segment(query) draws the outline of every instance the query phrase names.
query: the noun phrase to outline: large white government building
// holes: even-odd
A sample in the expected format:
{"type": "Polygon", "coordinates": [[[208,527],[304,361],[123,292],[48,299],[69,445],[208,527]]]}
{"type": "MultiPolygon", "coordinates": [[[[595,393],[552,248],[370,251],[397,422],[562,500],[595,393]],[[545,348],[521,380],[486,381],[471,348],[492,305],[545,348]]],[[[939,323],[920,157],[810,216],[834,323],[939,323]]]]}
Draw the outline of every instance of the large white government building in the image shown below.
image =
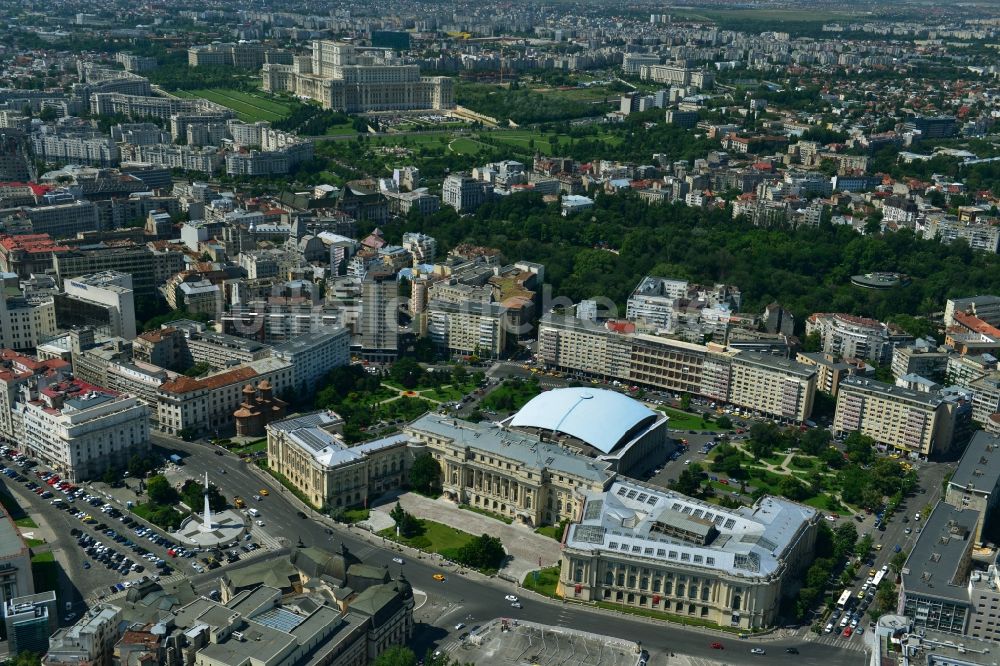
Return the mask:
{"type": "Polygon", "coordinates": [[[790,592],[789,584],[797,580],[812,558],[820,513],[807,506],[767,495],[753,506],[730,510],[640,482],[621,478],[602,491],[583,491],[581,513],[565,534],[559,588],[565,598],[630,606],[697,618],[721,625],[751,629],[771,626],[777,620],[781,598],[790,592]]]}
{"type": "Polygon", "coordinates": [[[376,64],[373,57],[358,53],[354,45],[324,40],[313,41],[311,56],[297,56],[292,65],[264,64],[262,71],[262,85],[264,90],[272,92],[289,92],[321,102],[324,108],[353,113],[377,111],[445,109],[454,107],[452,80],[448,77],[421,77],[418,65],[376,64]]]}

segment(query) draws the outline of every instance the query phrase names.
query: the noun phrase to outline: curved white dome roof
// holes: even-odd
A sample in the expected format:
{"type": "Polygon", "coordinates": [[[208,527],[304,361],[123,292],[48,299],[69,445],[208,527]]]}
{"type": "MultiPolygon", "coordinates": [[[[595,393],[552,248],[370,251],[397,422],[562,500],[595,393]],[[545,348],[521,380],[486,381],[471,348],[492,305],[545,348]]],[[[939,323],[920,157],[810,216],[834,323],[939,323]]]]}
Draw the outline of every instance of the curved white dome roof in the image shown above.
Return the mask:
{"type": "Polygon", "coordinates": [[[611,452],[623,437],[643,422],[655,420],[658,414],[637,401],[614,391],[583,387],[577,388],[554,389],[540,394],[531,400],[511,418],[510,426],[536,428],[564,433],[583,441],[606,454],[611,452]]]}

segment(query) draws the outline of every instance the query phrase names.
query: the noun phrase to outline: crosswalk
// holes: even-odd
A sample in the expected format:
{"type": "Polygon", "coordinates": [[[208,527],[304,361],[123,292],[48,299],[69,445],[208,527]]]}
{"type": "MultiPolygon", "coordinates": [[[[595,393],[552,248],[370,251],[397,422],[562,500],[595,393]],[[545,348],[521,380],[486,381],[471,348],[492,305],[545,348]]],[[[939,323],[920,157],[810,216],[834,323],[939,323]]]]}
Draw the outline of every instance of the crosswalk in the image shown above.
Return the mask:
{"type": "Polygon", "coordinates": [[[813,642],[843,649],[849,649],[862,651],[865,649],[864,636],[855,634],[850,637],[844,637],[840,632],[832,632],[829,634],[824,634],[817,636],[811,633],[809,635],[813,642]]]}

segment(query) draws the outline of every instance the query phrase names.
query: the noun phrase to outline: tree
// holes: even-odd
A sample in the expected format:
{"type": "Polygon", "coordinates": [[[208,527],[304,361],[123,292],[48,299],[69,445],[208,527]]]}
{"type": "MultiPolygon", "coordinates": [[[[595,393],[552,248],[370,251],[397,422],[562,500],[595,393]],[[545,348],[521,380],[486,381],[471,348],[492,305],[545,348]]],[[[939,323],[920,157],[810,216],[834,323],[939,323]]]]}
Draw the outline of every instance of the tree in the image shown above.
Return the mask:
{"type": "Polygon", "coordinates": [[[697,494],[700,488],[701,483],[701,479],[689,469],[685,469],[680,474],[677,480],[672,484],[672,488],[676,491],[684,495],[693,496],[697,494]]]}
{"type": "Polygon", "coordinates": [[[723,415],[716,420],[716,424],[721,428],[725,430],[731,429],[733,424],[729,416],[723,415]]]}
{"type": "Polygon", "coordinates": [[[833,532],[833,545],[835,557],[839,559],[853,552],[858,539],[858,535],[857,530],[853,523],[845,522],[837,525],[833,532]]]}
{"type": "MultiPolygon", "coordinates": [[[[201,483],[192,479],[188,479],[181,487],[180,496],[181,500],[190,508],[195,511],[201,511],[203,506],[205,493],[204,488],[201,483]]],[[[225,508],[227,502],[216,486],[210,484],[208,490],[209,506],[214,511],[219,511],[225,508]]]]}
{"type": "Polygon", "coordinates": [[[423,495],[434,495],[441,492],[441,468],[439,464],[430,453],[421,453],[414,458],[410,471],[410,486],[423,495]]]}
{"type": "Polygon", "coordinates": [[[389,514],[392,519],[398,524],[401,523],[406,512],[402,507],[398,500],[395,505],[389,514]]]}
{"type": "Polygon", "coordinates": [[[480,569],[499,569],[507,555],[499,538],[484,533],[461,547],[455,555],[456,561],[473,568],[480,569]]]}
{"type": "Polygon", "coordinates": [[[873,537],[869,534],[865,534],[858,542],[855,549],[856,555],[863,558],[869,554],[873,546],[873,537]]]}
{"type": "Polygon", "coordinates": [[[691,407],[691,394],[685,393],[681,395],[680,402],[681,409],[685,411],[690,411],[691,407]]]}
{"type": "Polygon", "coordinates": [[[813,331],[806,336],[803,345],[803,350],[806,352],[818,352],[822,350],[822,337],[818,331],[813,331]]]}
{"type": "Polygon", "coordinates": [[[407,647],[399,646],[393,646],[385,651],[373,662],[373,666],[416,666],[417,660],[415,653],[407,647]]]}
{"type": "Polygon", "coordinates": [[[162,475],[157,475],[150,478],[146,484],[146,491],[149,499],[153,504],[172,506],[178,501],[178,494],[166,478],[162,475]]]}
{"type": "Polygon", "coordinates": [[[463,386],[468,380],[468,373],[464,365],[459,363],[453,367],[451,375],[451,383],[457,386],[463,386]]]}
{"type": "Polygon", "coordinates": [[[844,442],[845,450],[849,459],[853,462],[861,464],[866,464],[871,463],[875,456],[874,447],[875,443],[874,439],[856,431],[849,434],[844,442]]]}
{"type": "Polygon", "coordinates": [[[395,381],[407,389],[413,389],[418,386],[425,376],[425,372],[421,366],[413,358],[403,358],[393,364],[390,370],[390,377],[395,381]]]}
{"type": "Polygon", "coordinates": [[[41,658],[38,654],[28,651],[23,651],[18,653],[16,657],[5,662],[11,666],[40,666],[41,662],[41,658]]]}
{"type": "Polygon", "coordinates": [[[128,472],[132,477],[141,478],[145,477],[147,472],[155,468],[155,466],[151,460],[134,454],[130,459],[128,466],[128,472]]]}
{"type": "Polygon", "coordinates": [[[810,495],[809,489],[792,475],[782,476],[782,478],[778,485],[777,490],[780,495],[788,499],[795,501],[801,501],[807,499],[810,495]]]}
{"type": "Polygon", "coordinates": [[[889,566],[894,572],[899,573],[904,566],[908,556],[908,552],[904,549],[903,549],[893,555],[889,562],[889,566]]]}
{"type": "Polygon", "coordinates": [[[819,428],[810,428],[804,433],[799,440],[799,448],[805,453],[811,455],[817,455],[823,450],[828,448],[832,438],[831,434],[828,430],[819,428]]]}

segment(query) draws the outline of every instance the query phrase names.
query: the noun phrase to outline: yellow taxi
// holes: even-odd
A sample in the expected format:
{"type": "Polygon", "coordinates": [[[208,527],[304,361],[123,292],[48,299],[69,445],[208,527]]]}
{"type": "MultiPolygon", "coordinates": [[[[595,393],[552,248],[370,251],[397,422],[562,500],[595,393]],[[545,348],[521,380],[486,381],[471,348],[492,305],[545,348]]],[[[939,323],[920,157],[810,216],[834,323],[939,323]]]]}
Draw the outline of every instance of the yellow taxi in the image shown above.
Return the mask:
{"type": "Polygon", "coordinates": [[[259,492],[260,495],[265,497],[269,495],[269,491],[266,489],[260,489],[259,492]]]}
{"type": "Polygon", "coordinates": [[[440,582],[445,580],[445,576],[443,574],[437,573],[431,577],[435,580],[440,582]]]}

